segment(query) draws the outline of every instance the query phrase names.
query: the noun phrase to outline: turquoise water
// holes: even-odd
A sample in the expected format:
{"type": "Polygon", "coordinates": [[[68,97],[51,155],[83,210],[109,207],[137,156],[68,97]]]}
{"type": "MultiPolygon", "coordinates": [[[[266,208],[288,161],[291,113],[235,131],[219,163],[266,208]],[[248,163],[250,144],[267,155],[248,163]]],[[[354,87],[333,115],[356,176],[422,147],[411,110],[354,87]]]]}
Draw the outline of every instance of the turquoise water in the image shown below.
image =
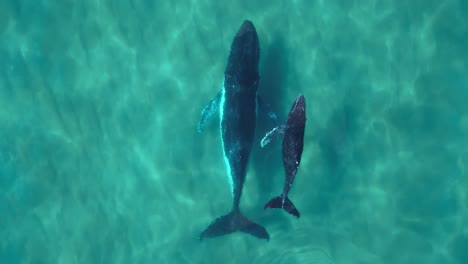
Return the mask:
{"type": "MultiPolygon", "coordinates": [[[[7,1],[0,3],[0,263],[468,263],[468,44],[467,1],[377,1],[234,1],[230,4],[218,1],[7,1]],[[231,40],[244,19],[252,20],[258,31],[261,46],[260,85],[259,92],[283,121],[296,95],[303,92],[307,101],[307,122],[303,157],[290,197],[301,213],[299,220],[279,210],[263,211],[264,203],[281,192],[284,178],[279,141],[261,149],[258,145],[253,149],[241,203],[244,214],[266,227],[271,237],[269,242],[239,233],[199,242],[198,235],[215,217],[227,213],[231,205],[230,189],[223,160],[217,120],[212,120],[201,135],[195,132],[201,109],[220,89],[231,40]]],[[[272,127],[260,117],[256,142],[272,127]]]]}

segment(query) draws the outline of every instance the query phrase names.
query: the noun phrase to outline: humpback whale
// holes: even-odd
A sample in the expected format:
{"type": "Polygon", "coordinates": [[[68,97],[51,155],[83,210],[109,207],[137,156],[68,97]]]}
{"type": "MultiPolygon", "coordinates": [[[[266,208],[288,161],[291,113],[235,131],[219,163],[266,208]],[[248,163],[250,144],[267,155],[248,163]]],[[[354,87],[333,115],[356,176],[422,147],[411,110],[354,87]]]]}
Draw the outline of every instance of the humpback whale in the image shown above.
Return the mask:
{"type": "Polygon", "coordinates": [[[287,212],[299,218],[300,214],[288,197],[288,194],[290,190],[299,166],[303,149],[304,134],[306,118],[305,109],[305,99],[303,95],[299,95],[294,102],[288,115],[286,123],[275,128],[272,131],[268,132],[261,142],[261,146],[263,147],[276,137],[283,135],[282,152],[282,156],[285,173],[285,183],[283,191],[281,195],[270,200],[265,204],[264,209],[271,208],[282,208],[287,212]]]}
{"type": "MultiPolygon", "coordinates": [[[[222,149],[233,198],[232,210],[227,214],[216,218],[200,235],[200,240],[206,237],[217,237],[239,231],[249,234],[261,239],[269,239],[269,235],[264,227],[248,219],[240,212],[239,205],[246,176],[248,162],[254,139],[257,116],[257,106],[262,103],[257,93],[259,78],[258,66],[260,54],[260,48],[256,29],[251,21],[245,20],[236,34],[232,43],[224,76],[224,82],[221,90],[208,104],[203,110],[197,131],[202,132],[207,120],[217,112],[219,112],[222,149]]],[[[269,113],[270,118],[276,119],[274,113],[269,113]]]]}

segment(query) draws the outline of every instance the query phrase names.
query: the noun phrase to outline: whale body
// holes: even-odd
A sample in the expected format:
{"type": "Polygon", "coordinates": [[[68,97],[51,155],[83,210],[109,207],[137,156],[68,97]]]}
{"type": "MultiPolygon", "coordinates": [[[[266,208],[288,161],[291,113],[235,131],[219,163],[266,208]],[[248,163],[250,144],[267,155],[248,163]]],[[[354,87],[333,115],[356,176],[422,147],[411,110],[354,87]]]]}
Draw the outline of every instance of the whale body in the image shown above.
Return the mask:
{"type": "Polygon", "coordinates": [[[283,135],[282,152],[282,156],[285,173],[285,184],[282,194],[270,200],[265,204],[264,209],[271,208],[282,208],[289,213],[299,218],[300,214],[288,197],[288,195],[300,164],[303,149],[304,133],[306,120],[306,116],[305,112],[306,108],[305,99],[303,95],[299,95],[294,102],[288,115],[286,123],[275,128],[272,131],[268,132],[261,142],[261,146],[263,147],[276,137],[283,135]]]}
{"type": "MultiPolygon", "coordinates": [[[[208,104],[204,109],[198,127],[198,132],[202,131],[207,120],[217,112],[219,112],[222,147],[228,178],[230,182],[233,201],[231,212],[217,218],[200,234],[200,240],[206,237],[215,237],[239,231],[250,234],[258,238],[269,240],[269,235],[264,227],[248,219],[240,212],[239,205],[246,176],[248,161],[254,140],[259,100],[257,93],[259,78],[258,66],[260,54],[260,48],[256,29],[251,21],[245,20],[239,29],[232,43],[224,77],[224,81],[222,89],[208,104]]],[[[269,115],[274,117],[274,113],[269,115]]]]}

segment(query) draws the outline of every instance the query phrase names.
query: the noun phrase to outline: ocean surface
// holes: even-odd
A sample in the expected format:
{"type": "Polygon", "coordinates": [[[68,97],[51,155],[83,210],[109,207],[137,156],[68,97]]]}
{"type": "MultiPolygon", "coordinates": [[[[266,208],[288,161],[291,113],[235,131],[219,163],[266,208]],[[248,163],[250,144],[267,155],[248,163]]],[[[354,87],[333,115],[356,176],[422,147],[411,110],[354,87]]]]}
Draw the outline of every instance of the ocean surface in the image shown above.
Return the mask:
{"type": "Polygon", "coordinates": [[[429,0],[401,1],[379,0],[282,1],[266,0],[217,1],[209,0],[154,1],[118,0],[88,1],[24,1],[2,0],[0,4],[0,263],[115,263],[359,263],[366,264],[387,263],[468,264],[468,45],[468,0],[429,0]],[[259,114],[255,145],[252,151],[240,206],[244,215],[267,228],[271,238],[269,242],[239,232],[216,238],[199,240],[200,233],[215,217],[228,213],[232,200],[221,147],[218,116],[209,121],[203,133],[195,131],[201,111],[209,100],[220,90],[231,42],[244,19],[252,20],[257,30],[261,48],[259,93],[283,122],[296,96],[304,93],[307,104],[307,120],[302,161],[289,196],[301,213],[299,220],[279,209],[263,210],[263,204],[283,191],[284,177],[280,139],[261,149],[259,141],[273,126],[259,114]]]}

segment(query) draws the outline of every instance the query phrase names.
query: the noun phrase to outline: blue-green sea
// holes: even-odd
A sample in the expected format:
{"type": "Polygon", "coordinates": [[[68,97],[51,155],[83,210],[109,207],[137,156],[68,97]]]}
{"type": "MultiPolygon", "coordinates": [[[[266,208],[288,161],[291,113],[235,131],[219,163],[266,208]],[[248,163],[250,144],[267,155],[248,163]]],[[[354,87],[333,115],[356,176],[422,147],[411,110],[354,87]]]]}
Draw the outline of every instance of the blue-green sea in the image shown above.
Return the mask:
{"type": "Polygon", "coordinates": [[[146,0],[37,0],[2,0],[0,4],[0,264],[95,263],[240,263],[467,264],[468,257],[468,0],[364,0],[360,1],[258,0],[221,1],[207,0],[154,1],[146,0]],[[245,19],[253,21],[260,41],[259,94],[283,123],[297,94],[304,94],[307,104],[307,119],[302,160],[289,196],[301,213],[299,220],[279,209],[263,210],[264,203],[282,192],[285,178],[281,154],[281,139],[260,148],[260,140],[273,126],[259,113],[255,137],[240,205],[243,214],[266,228],[271,236],[268,242],[240,232],[199,241],[200,232],[214,219],[229,212],[232,200],[222,149],[218,117],[212,117],[202,134],[196,131],[201,111],[221,88],[231,42],[245,19]]]}

